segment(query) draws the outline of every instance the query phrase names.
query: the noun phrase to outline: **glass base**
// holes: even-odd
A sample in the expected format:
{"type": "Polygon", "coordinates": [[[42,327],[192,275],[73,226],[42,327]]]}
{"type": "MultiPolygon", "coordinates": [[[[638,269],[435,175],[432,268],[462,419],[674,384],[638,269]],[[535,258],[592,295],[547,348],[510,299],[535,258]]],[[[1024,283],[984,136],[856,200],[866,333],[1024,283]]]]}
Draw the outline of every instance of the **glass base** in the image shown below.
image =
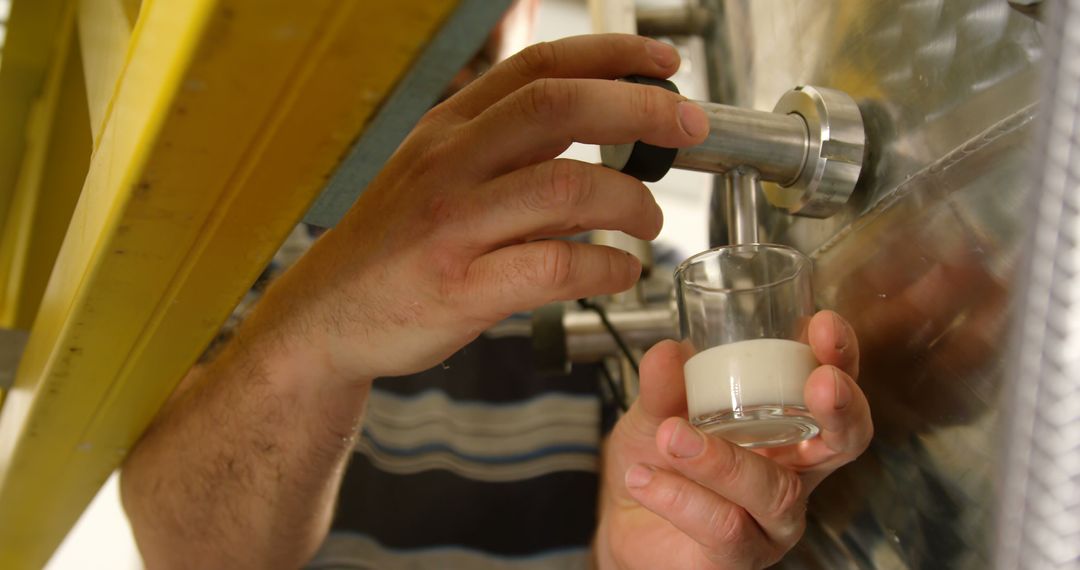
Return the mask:
{"type": "Polygon", "coordinates": [[[804,406],[763,405],[746,407],[739,411],[724,411],[692,418],[691,423],[706,433],[720,437],[746,448],[769,447],[776,447],[794,444],[814,437],[820,432],[819,427],[804,406]]]}

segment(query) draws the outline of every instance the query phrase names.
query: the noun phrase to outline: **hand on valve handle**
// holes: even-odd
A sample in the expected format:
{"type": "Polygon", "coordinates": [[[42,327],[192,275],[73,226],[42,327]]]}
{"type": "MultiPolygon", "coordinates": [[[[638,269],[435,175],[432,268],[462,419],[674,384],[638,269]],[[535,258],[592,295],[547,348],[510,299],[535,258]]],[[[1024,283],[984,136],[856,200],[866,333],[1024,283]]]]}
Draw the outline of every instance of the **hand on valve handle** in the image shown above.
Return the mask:
{"type": "Polygon", "coordinates": [[[662,226],[662,213],[647,188],[637,180],[603,166],[556,158],[574,142],[614,144],[639,140],[671,148],[699,144],[707,135],[708,121],[704,111],[677,94],[655,87],[619,83],[612,79],[635,74],[666,78],[678,69],[679,56],[672,46],[637,36],[599,35],[577,37],[533,46],[497,66],[427,114],[339,225],[326,235],[276,287],[306,290],[305,302],[279,307],[274,319],[307,322],[308,337],[316,336],[328,367],[347,377],[398,376],[432,367],[504,317],[551,302],[617,292],[630,288],[640,275],[641,265],[632,255],[613,248],[550,239],[593,229],[619,230],[643,239],[654,239],[662,226]]]}
{"type": "Polygon", "coordinates": [[[667,340],[652,348],[642,360],[640,397],[617,424],[605,447],[599,531],[594,545],[598,568],[633,568],[726,569],[761,568],[777,562],[800,539],[805,527],[805,512],[808,495],[828,475],[866,450],[873,433],[868,402],[856,383],[860,356],[853,328],[835,313],[823,310],[810,322],[809,341],[821,366],[810,375],[805,390],[806,404],[821,428],[821,435],[793,446],[749,451],[719,438],[706,436],[688,423],[682,369],[687,357],[681,345],[667,340]]]}

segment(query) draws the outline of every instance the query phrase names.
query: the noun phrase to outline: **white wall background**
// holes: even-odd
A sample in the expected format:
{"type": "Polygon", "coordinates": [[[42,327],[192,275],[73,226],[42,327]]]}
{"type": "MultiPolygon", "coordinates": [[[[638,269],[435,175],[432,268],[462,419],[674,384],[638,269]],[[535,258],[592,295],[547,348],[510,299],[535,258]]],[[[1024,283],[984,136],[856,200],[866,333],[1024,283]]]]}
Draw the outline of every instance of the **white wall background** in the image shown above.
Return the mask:
{"type": "MultiPolygon", "coordinates": [[[[139,570],[143,567],[132,538],[127,520],[120,505],[117,478],[113,475],[102,489],[47,566],[47,570],[139,570]]],[[[707,213],[711,175],[674,170],[661,181],[650,186],[665,214],[665,226],[658,239],[676,247],[686,255],[707,248],[707,213]]],[[[585,0],[541,0],[534,41],[552,40],[562,37],[589,33],[591,25],[589,12],[585,0]]],[[[680,46],[683,56],[684,66],[674,78],[683,94],[695,99],[704,99],[704,80],[689,60],[695,47],[680,46]]],[[[599,150],[595,147],[575,144],[564,156],[592,162],[599,162],[599,150]]],[[[681,4],[681,0],[650,0],[649,4],[681,4]]],[[[1,6],[8,0],[0,0],[1,6]]]]}
{"type": "Polygon", "coordinates": [[[103,487],[46,567],[49,570],[140,570],[143,566],[132,537],[127,519],[121,507],[119,498],[118,477],[114,474],[103,487]]]}
{"type": "MultiPolygon", "coordinates": [[[[665,224],[658,240],[674,246],[686,256],[708,248],[707,214],[710,196],[712,175],[687,171],[673,170],[659,182],[648,184],[665,214],[665,224]]],[[[591,29],[590,14],[585,0],[541,0],[534,36],[534,41],[548,41],[562,37],[589,33],[591,29]]],[[[702,69],[694,69],[693,60],[700,60],[700,42],[678,46],[683,57],[683,66],[672,79],[679,87],[680,92],[692,99],[706,99],[706,85],[702,69]]],[[[599,162],[599,147],[576,144],[562,156],[590,162],[599,162]]],[[[637,5],[683,5],[686,0],[639,0],[637,5]]]]}

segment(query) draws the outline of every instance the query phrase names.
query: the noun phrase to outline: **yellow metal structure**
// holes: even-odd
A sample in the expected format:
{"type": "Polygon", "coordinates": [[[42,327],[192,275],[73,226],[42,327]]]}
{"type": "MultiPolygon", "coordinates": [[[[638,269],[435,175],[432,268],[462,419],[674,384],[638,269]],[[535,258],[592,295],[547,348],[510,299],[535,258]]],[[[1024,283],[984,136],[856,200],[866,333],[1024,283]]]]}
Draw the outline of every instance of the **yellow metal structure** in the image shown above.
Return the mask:
{"type": "MultiPolygon", "coordinates": [[[[12,390],[0,412],[0,569],[38,568],[44,563],[102,483],[115,468],[321,188],[343,154],[456,5],[456,0],[398,0],[389,3],[360,0],[144,0],[125,42],[110,41],[82,53],[87,69],[104,69],[116,79],[106,98],[94,78],[87,85],[89,117],[101,116],[84,184],[50,277],[12,390]]],[[[82,0],[105,5],[79,8],[82,34],[91,16],[104,25],[124,26],[131,1],[82,0]]],[[[119,38],[124,33],[116,28],[102,37],[119,38]]]]}
{"type": "Polygon", "coordinates": [[[59,56],[53,51],[62,35],[61,31],[70,20],[71,0],[15,0],[7,24],[7,31],[3,49],[3,58],[0,62],[0,221],[7,219],[8,207],[12,200],[16,181],[27,139],[27,124],[31,108],[42,94],[44,82],[52,61],[59,56]]]}
{"type": "Polygon", "coordinates": [[[78,46],[74,39],[74,9],[69,9],[57,36],[53,60],[41,93],[32,106],[26,122],[26,144],[7,217],[0,235],[0,303],[0,327],[26,330],[30,328],[81,189],[92,150],[87,112],[86,95],[78,46]]]}
{"type": "Polygon", "coordinates": [[[70,0],[42,0],[38,2],[17,2],[12,13],[0,71],[0,328],[29,329],[85,174],[90,152],[81,67],[73,58],[78,48],[73,43],[74,2],[70,0]],[[45,163],[50,155],[58,160],[50,167],[45,163]]]}
{"type": "Polygon", "coordinates": [[[87,100],[93,137],[98,140],[104,127],[114,89],[127,61],[127,49],[130,43],[131,32],[137,18],[137,11],[132,11],[132,7],[126,4],[127,0],[95,0],[78,2],[78,18],[79,42],[84,58],[87,100]]]}

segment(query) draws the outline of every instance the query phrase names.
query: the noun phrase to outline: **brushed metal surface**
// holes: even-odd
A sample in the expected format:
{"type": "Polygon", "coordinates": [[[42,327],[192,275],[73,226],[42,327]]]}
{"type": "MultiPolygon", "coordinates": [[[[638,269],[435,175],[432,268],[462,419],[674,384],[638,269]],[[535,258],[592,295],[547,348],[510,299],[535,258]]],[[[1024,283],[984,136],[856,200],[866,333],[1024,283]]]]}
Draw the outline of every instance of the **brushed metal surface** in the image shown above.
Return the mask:
{"type": "Polygon", "coordinates": [[[728,219],[728,244],[752,244],[760,242],[760,236],[757,216],[758,204],[758,195],[761,191],[761,182],[759,173],[751,169],[737,168],[724,174],[725,189],[723,193],[727,200],[727,210],[733,214],[728,219]]]}
{"type": "Polygon", "coordinates": [[[1080,262],[1080,98],[1080,10],[1080,0],[1062,0],[1046,7],[1047,52],[1042,104],[1031,171],[1034,192],[1024,216],[1027,230],[1020,282],[1014,297],[1017,301],[1008,368],[1003,426],[1004,456],[1001,462],[994,565],[995,570],[1080,570],[1080,262]]]}
{"type": "Polygon", "coordinates": [[[800,176],[807,162],[808,142],[809,136],[806,122],[800,116],[784,113],[750,111],[720,104],[702,104],[709,118],[710,126],[709,136],[701,144],[678,150],[672,167],[706,172],[723,173],[743,166],[757,170],[763,179],[789,184],[794,183],[800,176]]]}
{"type": "MultiPolygon", "coordinates": [[[[770,207],[761,206],[763,239],[792,245],[814,257],[818,304],[842,312],[857,328],[862,352],[862,385],[871,402],[877,434],[868,453],[832,477],[812,496],[808,534],[781,568],[990,568],[995,469],[1002,450],[997,424],[1002,403],[1008,301],[1021,248],[1024,204],[1030,197],[1028,166],[1042,47],[1041,24],[1010,9],[1006,0],[710,0],[725,17],[716,24],[725,35],[711,40],[713,90],[724,103],[766,109],[791,85],[810,84],[842,90],[857,100],[867,128],[868,158],[854,197],[842,213],[825,220],[790,217],[770,207]]],[[[723,200],[713,199],[714,220],[723,220],[723,200]]],[[[718,223],[711,229],[716,242],[727,231],[718,223]]]]}

